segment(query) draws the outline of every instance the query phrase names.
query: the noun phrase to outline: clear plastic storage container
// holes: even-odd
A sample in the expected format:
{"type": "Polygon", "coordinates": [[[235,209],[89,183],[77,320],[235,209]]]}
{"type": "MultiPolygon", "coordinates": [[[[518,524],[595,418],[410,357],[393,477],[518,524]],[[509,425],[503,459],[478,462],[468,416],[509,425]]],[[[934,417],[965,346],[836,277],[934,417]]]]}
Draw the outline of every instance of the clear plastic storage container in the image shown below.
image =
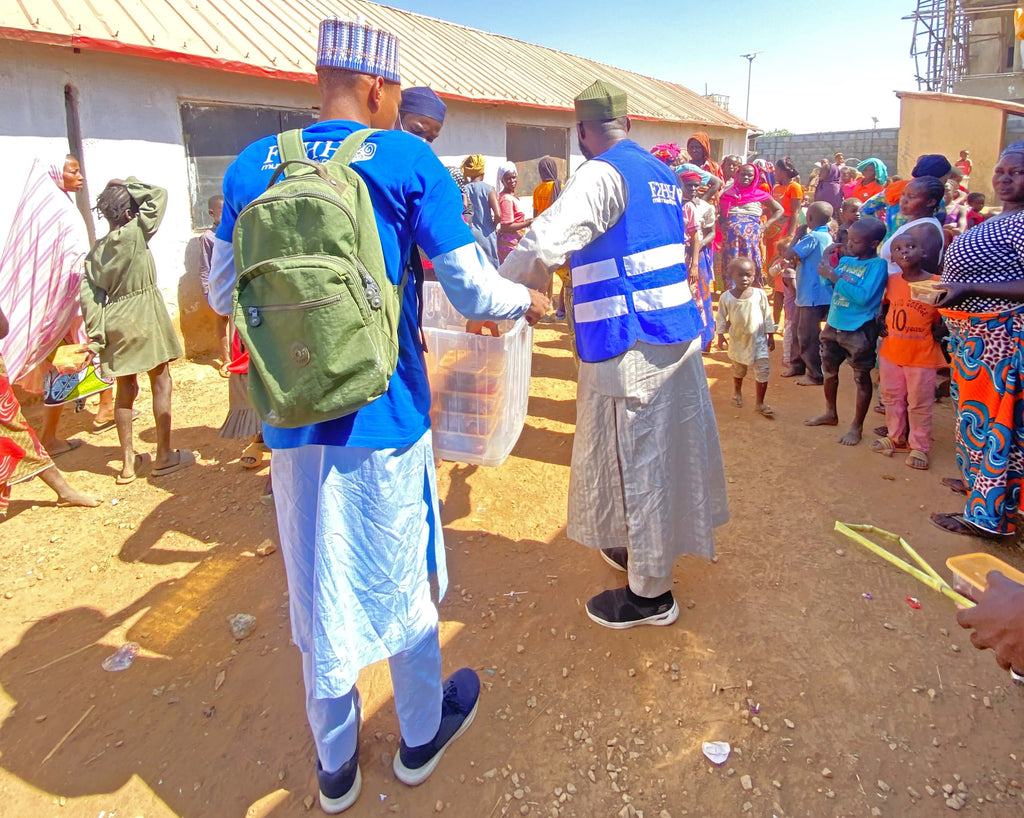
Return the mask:
{"type": "Polygon", "coordinates": [[[465,332],[466,320],[451,304],[438,282],[424,282],[423,325],[428,347],[426,361],[432,396],[432,421],[434,449],[445,460],[495,467],[504,462],[519,438],[526,417],[531,369],[532,329],[524,319],[497,322],[500,337],[475,335],[465,332]]]}

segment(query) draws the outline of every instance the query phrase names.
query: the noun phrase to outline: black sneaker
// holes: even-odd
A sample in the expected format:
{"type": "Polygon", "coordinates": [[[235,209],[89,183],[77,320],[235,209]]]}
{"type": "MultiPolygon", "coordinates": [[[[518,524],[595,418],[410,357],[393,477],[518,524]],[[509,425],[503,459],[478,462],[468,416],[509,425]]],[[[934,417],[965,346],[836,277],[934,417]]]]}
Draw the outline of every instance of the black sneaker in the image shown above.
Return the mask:
{"type": "Polygon", "coordinates": [[[352,758],[341,767],[336,773],[326,773],[318,759],[317,766],[317,775],[319,786],[319,799],[322,810],[328,814],[337,814],[346,810],[354,804],[357,799],[361,789],[361,775],[358,763],[358,742],[357,748],[352,758]]]}
{"type": "Polygon", "coordinates": [[[655,598],[647,598],[636,595],[627,587],[603,591],[589,600],[586,606],[588,616],[596,623],[612,629],[625,629],[641,625],[665,626],[674,623],[678,617],[679,610],[670,590],[655,598]]]}
{"type": "Polygon", "coordinates": [[[465,732],[475,718],[480,692],[480,681],[477,673],[468,667],[456,671],[445,681],[441,714],[441,723],[433,740],[417,747],[408,747],[403,739],[394,758],[393,769],[396,776],[402,783],[411,786],[419,785],[431,775],[449,745],[465,732]]]}
{"type": "Polygon", "coordinates": [[[601,555],[605,562],[617,570],[626,572],[628,564],[628,549],[625,547],[614,547],[612,548],[600,549],[601,555]]]}

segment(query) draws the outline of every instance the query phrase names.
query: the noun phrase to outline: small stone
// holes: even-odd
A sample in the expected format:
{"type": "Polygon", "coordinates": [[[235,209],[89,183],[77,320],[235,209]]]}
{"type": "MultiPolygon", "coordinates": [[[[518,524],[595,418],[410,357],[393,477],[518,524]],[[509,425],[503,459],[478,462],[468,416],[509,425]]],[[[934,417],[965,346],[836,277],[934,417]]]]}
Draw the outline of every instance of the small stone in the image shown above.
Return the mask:
{"type": "Polygon", "coordinates": [[[525,816],[525,815],[529,814],[531,808],[529,804],[524,803],[520,807],[519,811],[521,815],[525,816]]]}
{"type": "Polygon", "coordinates": [[[936,790],[930,786],[926,784],[925,789],[926,793],[933,798],[936,794],[936,790]]]}
{"type": "Polygon", "coordinates": [[[566,792],[572,795],[576,794],[578,790],[574,783],[569,782],[566,786],[566,792]]]}
{"type": "Polygon", "coordinates": [[[835,554],[840,557],[842,557],[846,555],[846,553],[844,549],[840,548],[835,550],[835,554]]]}
{"type": "Polygon", "coordinates": [[[836,797],[836,793],[832,790],[828,789],[825,794],[826,798],[830,799],[834,799],[836,797]]]}
{"type": "Polygon", "coordinates": [[[742,787],[745,791],[749,791],[753,789],[753,786],[751,778],[749,775],[744,775],[740,777],[740,782],[742,787]]]}
{"type": "Polygon", "coordinates": [[[937,695],[935,690],[931,688],[927,690],[927,694],[930,701],[934,701],[937,695]]]}
{"type": "Polygon", "coordinates": [[[961,650],[960,646],[952,643],[951,648],[952,652],[957,653],[959,653],[961,650]]]}
{"type": "Polygon", "coordinates": [[[950,797],[945,800],[946,806],[955,811],[959,811],[962,809],[963,805],[960,800],[956,798],[950,797]]]}
{"type": "Polygon", "coordinates": [[[781,789],[782,785],[780,781],[776,780],[772,780],[772,786],[776,789],[781,789]]]}
{"type": "Polygon", "coordinates": [[[628,671],[628,676],[632,678],[636,676],[636,672],[634,668],[629,668],[628,671]]]}
{"type": "Polygon", "coordinates": [[[939,747],[941,743],[939,738],[937,737],[933,737],[932,742],[933,746],[935,747],[939,747]]]}
{"type": "Polygon", "coordinates": [[[303,799],[303,803],[307,811],[310,810],[314,803],[314,799],[312,795],[308,795],[303,799]]]}
{"type": "Polygon", "coordinates": [[[567,678],[569,674],[569,670],[567,667],[563,667],[562,670],[562,676],[563,678],[567,678]]]}
{"type": "Polygon", "coordinates": [[[277,550],[277,546],[269,540],[265,540],[261,545],[257,547],[255,552],[258,557],[265,557],[271,555],[277,550]]]}
{"type": "Polygon", "coordinates": [[[954,787],[950,784],[944,784],[942,787],[942,791],[948,796],[952,796],[954,792],[954,787]]]}
{"type": "Polygon", "coordinates": [[[224,683],[226,678],[226,671],[221,669],[217,675],[215,682],[215,691],[218,691],[224,683]]]}
{"type": "Polygon", "coordinates": [[[517,644],[516,649],[517,654],[521,654],[525,651],[525,647],[521,644],[517,644]]]}
{"type": "Polygon", "coordinates": [[[240,613],[231,615],[227,618],[231,629],[232,634],[238,642],[248,637],[252,632],[256,623],[255,617],[249,614],[240,613]]]}
{"type": "Polygon", "coordinates": [[[888,630],[892,631],[896,629],[895,626],[888,622],[884,622],[886,623],[883,623],[883,627],[887,630],[888,630]]]}
{"type": "Polygon", "coordinates": [[[444,803],[440,800],[435,802],[434,811],[438,813],[442,812],[444,808],[444,803]]]}
{"type": "Polygon", "coordinates": [[[795,723],[791,721],[791,720],[787,718],[788,719],[784,719],[784,724],[786,728],[791,730],[796,728],[795,727],[795,723]]]}
{"type": "Polygon", "coordinates": [[[883,780],[879,779],[877,782],[877,786],[879,790],[885,793],[889,793],[892,792],[892,788],[888,783],[883,780]]]}
{"type": "Polygon", "coordinates": [[[883,812],[877,807],[873,807],[870,814],[871,814],[872,818],[881,818],[883,812]]]}
{"type": "Polygon", "coordinates": [[[992,707],[991,701],[989,697],[985,696],[982,700],[985,707],[989,709],[993,708],[992,707]]]}
{"type": "Polygon", "coordinates": [[[830,769],[826,767],[821,770],[821,774],[823,778],[830,779],[833,777],[833,773],[830,769]]]}
{"type": "Polygon", "coordinates": [[[9,591],[8,591],[4,593],[4,598],[8,600],[12,599],[13,597],[13,593],[9,591]]]}
{"type": "Polygon", "coordinates": [[[36,723],[41,723],[47,719],[47,715],[46,714],[42,714],[34,718],[36,723]]]}
{"type": "Polygon", "coordinates": [[[691,609],[695,607],[696,603],[694,599],[689,599],[686,604],[687,609],[691,609]]]}
{"type": "Polygon", "coordinates": [[[920,799],[922,795],[911,786],[907,786],[907,791],[908,795],[913,799],[920,799]]]}

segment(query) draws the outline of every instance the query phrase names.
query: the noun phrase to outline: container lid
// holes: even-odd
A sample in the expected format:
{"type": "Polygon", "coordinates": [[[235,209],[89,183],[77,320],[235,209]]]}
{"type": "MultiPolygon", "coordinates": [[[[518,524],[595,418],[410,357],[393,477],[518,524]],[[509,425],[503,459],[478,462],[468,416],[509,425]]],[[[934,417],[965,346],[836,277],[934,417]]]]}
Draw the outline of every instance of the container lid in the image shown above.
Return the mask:
{"type": "Polygon", "coordinates": [[[996,569],[1015,582],[1024,585],[1024,573],[1014,568],[995,556],[981,552],[950,557],[946,562],[947,567],[956,574],[964,579],[977,589],[984,590],[987,586],[987,574],[996,569]]]}

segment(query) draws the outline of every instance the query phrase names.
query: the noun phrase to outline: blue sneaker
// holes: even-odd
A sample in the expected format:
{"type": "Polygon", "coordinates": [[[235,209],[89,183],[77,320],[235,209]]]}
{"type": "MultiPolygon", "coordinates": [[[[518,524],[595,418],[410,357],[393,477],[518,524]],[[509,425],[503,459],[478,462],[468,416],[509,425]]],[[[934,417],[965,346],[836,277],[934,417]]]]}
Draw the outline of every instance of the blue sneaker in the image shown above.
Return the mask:
{"type": "Polygon", "coordinates": [[[328,814],[337,814],[346,810],[354,804],[360,794],[361,786],[361,774],[358,764],[358,745],[354,756],[336,772],[330,773],[324,771],[319,761],[317,763],[317,775],[319,787],[319,799],[322,810],[328,814]]]}
{"type": "Polygon", "coordinates": [[[415,786],[421,784],[432,774],[448,746],[465,732],[475,718],[480,692],[480,681],[477,673],[468,667],[456,671],[445,681],[441,714],[441,722],[433,740],[417,747],[408,747],[403,739],[394,758],[393,769],[397,778],[406,785],[415,786]]]}

